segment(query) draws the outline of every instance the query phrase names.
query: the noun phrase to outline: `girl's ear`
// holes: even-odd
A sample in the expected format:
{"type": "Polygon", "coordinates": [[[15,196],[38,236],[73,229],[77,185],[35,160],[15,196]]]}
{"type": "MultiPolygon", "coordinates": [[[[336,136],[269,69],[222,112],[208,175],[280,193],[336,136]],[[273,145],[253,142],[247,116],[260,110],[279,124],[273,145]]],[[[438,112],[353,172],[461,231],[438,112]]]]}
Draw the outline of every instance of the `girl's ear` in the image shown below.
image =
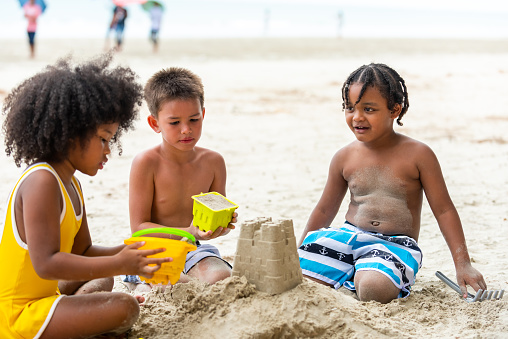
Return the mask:
{"type": "Polygon", "coordinates": [[[396,119],[400,114],[401,113],[402,107],[400,104],[396,103],[393,107],[391,113],[391,117],[392,119],[396,119]]]}
{"type": "Polygon", "coordinates": [[[158,121],[155,117],[150,114],[147,118],[147,121],[149,125],[156,133],[160,133],[161,131],[159,126],[158,121]]]}

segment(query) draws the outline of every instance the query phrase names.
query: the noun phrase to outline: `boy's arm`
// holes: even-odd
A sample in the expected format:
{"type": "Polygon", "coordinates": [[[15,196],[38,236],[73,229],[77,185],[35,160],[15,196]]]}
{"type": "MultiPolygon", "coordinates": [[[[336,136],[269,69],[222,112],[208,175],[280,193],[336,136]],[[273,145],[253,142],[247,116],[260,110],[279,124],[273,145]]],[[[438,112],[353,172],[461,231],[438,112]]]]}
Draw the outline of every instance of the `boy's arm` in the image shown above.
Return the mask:
{"type": "MultiPolygon", "coordinates": [[[[226,196],[226,186],[227,172],[225,162],[223,157],[219,153],[213,152],[210,161],[211,166],[210,170],[214,172],[214,178],[210,187],[209,192],[216,192],[226,196]]],[[[208,231],[209,232],[204,232],[200,230],[195,226],[191,225],[191,232],[200,240],[209,240],[214,239],[221,236],[227,235],[231,229],[235,229],[235,227],[232,223],[236,223],[238,214],[235,212],[227,228],[218,227],[214,232],[208,231]]]]}
{"type": "Polygon", "coordinates": [[[214,178],[209,191],[212,192],[216,192],[226,196],[226,184],[227,174],[225,162],[223,157],[219,153],[215,153],[212,159],[211,164],[213,166],[211,169],[214,173],[214,178]]]}
{"type": "Polygon", "coordinates": [[[130,225],[132,233],[144,229],[148,228],[163,227],[161,225],[150,222],[151,218],[151,214],[154,192],[154,176],[153,168],[154,166],[146,154],[142,153],[134,158],[131,168],[129,182],[129,207],[130,225]]]}
{"type": "Polygon", "coordinates": [[[433,151],[425,145],[421,150],[421,155],[417,156],[420,161],[418,165],[420,176],[420,180],[431,209],[437,221],[444,238],[451,252],[456,271],[457,280],[465,298],[467,296],[467,290],[466,285],[470,285],[476,291],[481,288],[485,290],[487,286],[480,272],[473,268],[470,261],[465,238],[459,215],[449,195],[438,160],[433,151]]]}
{"type": "Polygon", "coordinates": [[[327,181],[321,197],[311,214],[299,242],[298,247],[302,244],[308,233],[317,229],[330,226],[338,211],[348,188],[347,183],[343,176],[342,155],[340,150],[334,156],[331,162],[327,181]]]}

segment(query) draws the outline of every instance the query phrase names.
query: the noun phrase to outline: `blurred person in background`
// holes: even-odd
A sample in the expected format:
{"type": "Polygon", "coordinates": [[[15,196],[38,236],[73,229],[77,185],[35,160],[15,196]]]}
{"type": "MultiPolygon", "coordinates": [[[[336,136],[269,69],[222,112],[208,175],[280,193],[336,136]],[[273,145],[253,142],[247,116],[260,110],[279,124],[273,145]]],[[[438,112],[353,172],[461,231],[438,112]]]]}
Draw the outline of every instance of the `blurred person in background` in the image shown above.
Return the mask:
{"type": "Polygon", "coordinates": [[[124,7],[120,6],[115,6],[112,19],[110,23],[108,33],[106,37],[106,45],[105,49],[109,49],[109,36],[112,31],[116,32],[115,33],[115,41],[116,43],[115,48],[116,52],[121,50],[121,46],[123,42],[123,36],[125,25],[125,21],[128,15],[127,11],[124,7]]]}
{"type": "Polygon", "coordinates": [[[150,8],[149,13],[151,21],[151,30],[150,39],[153,44],[153,51],[155,54],[158,50],[158,43],[160,26],[162,18],[163,13],[163,9],[161,5],[157,2],[154,2],[153,6],[150,8]]]}
{"type": "Polygon", "coordinates": [[[30,57],[33,58],[35,57],[35,37],[37,26],[37,21],[38,17],[42,14],[42,9],[39,5],[35,3],[35,0],[30,0],[23,5],[23,9],[25,18],[27,18],[28,22],[27,31],[29,40],[30,52],[30,57]]]}

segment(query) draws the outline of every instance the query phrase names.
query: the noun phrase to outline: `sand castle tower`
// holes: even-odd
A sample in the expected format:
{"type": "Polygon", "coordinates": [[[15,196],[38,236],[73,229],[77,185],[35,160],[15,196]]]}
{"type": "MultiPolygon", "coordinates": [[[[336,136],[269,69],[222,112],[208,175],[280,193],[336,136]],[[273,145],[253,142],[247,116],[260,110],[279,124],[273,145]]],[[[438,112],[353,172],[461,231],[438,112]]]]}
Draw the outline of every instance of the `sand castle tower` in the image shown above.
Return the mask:
{"type": "Polygon", "coordinates": [[[234,259],[232,276],[245,276],[249,282],[255,284],[258,290],[271,294],[278,294],[293,288],[302,282],[302,272],[300,267],[293,227],[293,223],[291,219],[285,219],[273,221],[267,217],[262,217],[250,220],[244,222],[241,227],[234,259]]]}

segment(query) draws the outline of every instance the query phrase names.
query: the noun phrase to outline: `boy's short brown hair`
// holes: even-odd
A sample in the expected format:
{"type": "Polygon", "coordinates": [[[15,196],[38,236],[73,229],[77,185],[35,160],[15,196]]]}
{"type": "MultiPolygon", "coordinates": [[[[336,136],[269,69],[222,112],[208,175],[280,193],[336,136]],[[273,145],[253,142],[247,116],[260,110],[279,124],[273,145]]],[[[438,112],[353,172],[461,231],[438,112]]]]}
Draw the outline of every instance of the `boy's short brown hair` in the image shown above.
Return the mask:
{"type": "Polygon", "coordinates": [[[148,81],[144,89],[144,96],[150,112],[152,116],[157,117],[162,104],[169,100],[175,100],[198,99],[202,109],[204,106],[204,91],[202,82],[200,77],[185,68],[172,67],[168,69],[163,69],[152,76],[148,81]]]}

